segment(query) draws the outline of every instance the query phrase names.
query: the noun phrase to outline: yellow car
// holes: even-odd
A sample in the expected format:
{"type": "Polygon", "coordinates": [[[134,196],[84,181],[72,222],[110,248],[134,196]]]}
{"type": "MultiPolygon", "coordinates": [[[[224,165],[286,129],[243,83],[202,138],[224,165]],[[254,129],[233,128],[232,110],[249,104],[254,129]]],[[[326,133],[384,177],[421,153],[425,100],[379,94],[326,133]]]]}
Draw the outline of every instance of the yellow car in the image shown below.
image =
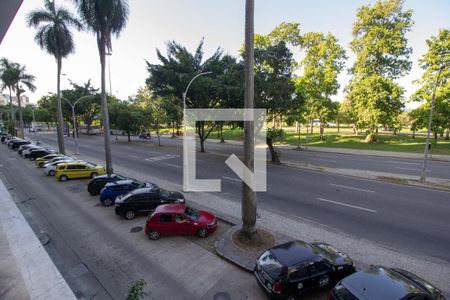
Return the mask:
{"type": "Polygon", "coordinates": [[[78,162],[69,162],[58,164],[56,169],[55,178],[61,181],[67,181],[68,179],[85,178],[93,178],[99,175],[107,174],[103,166],[87,162],[78,162]]]}
{"type": "Polygon", "coordinates": [[[49,154],[39,158],[37,158],[35,162],[37,167],[43,167],[44,163],[45,165],[46,161],[48,161],[54,158],[59,157],[64,155],[56,153],[53,153],[49,154]]]}

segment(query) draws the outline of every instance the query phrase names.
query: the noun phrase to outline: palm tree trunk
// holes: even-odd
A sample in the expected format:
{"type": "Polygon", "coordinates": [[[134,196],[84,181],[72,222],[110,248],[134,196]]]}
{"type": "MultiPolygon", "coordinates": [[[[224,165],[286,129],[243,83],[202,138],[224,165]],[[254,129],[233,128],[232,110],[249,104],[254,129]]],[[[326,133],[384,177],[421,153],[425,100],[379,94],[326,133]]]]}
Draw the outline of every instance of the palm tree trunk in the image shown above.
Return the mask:
{"type": "Polygon", "coordinates": [[[20,137],[23,138],[24,138],[24,129],[23,114],[20,97],[20,88],[18,84],[17,83],[17,88],[16,93],[18,102],[19,114],[19,119],[20,137]]]}
{"type": "Polygon", "coordinates": [[[109,116],[108,111],[106,91],[105,70],[105,55],[106,41],[101,36],[98,44],[100,57],[101,67],[101,103],[102,119],[104,130],[104,144],[105,150],[106,170],[108,174],[112,174],[113,172],[112,158],[111,154],[110,139],[110,135],[109,116]]]}
{"type": "Polygon", "coordinates": [[[61,100],[60,81],[61,75],[62,61],[61,57],[57,57],[57,96],[56,103],[57,125],[57,129],[58,145],[59,151],[61,154],[65,154],[64,132],[64,124],[62,110],[61,100]]]}
{"type": "Polygon", "coordinates": [[[9,93],[10,106],[11,112],[11,120],[14,124],[15,122],[15,116],[12,100],[12,93],[10,85],[9,87],[8,85],[9,93]]]}
{"type": "MultiPolygon", "coordinates": [[[[247,109],[254,109],[254,0],[246,0],[245,19],[245,107],[247,109]]],[[[248,237],[252,237],[256,232],[256,214],[257,210],[256,199],[256,193],[244,182],[242,182],[242,225],[241,232],[248,237]]],[[[254,121],[244,121],[244,163],[252,172],[254,168],[254,121]]]]}

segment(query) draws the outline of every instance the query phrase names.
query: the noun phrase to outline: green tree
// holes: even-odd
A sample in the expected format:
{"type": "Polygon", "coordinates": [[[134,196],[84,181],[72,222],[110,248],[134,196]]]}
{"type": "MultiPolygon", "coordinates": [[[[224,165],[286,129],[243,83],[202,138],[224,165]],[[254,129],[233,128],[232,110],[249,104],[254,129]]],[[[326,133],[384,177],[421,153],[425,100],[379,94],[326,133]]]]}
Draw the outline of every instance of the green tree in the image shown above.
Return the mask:
{"type": "Polygon", "coordinates": [[[35,10],[28,14],[27,19],[28,25],[38,29],[34,39],[40,47],[42,49],[55,57],[57,64],[57,94],[56,109],[58,125],[57,129],[59,153],[65,154],[64,135],[63,119],[61,102],[60,85],[60,81],[62,65],[62,59],[75,51],[75,47],[72,34],[69,28],[74,27],[81,30],[82,25],[68,10],[63,7],[57,7],[54,1],[44,0],[44,9],[35,10]]]}
{"type": "MultiPolygon", "coordinates": [[[[186,104],[187,108],[217,108],[222,107],[222,100],[219,95],[219,90],[220,84],[219,80],[224,71],[222,62],[222,51],[218,48],[211,57],[204,59],[203,44],[203,39],[193,54],[189,52],[186,48],[172,40],[167,45],[167,54],[165,57],[157,48],[157,54],[160,64],[151,64],[147,61],[147,67],[149,74],[146,83],[156,96],[167,98],[178,99],[178,103],[182,104],[182,95],[191,79],[197,74],[208,71],[213,73],[209,74],[211,75],[198,77],[193,85],[191,85],[186,98],[186,104]]],[[[205,152],[204,143],[216,125],[214,122],[202,121],[198,121],[196,125],[198,134],[200,141],[200,152],[205,152]]]]}
{"type": "Polygon", "coordinates": [[[380,124],[386,127],[392,127],[398,124],[398,116],[403,108],[403,89],[393,81],[411,70],[409,56],[412,50],[407,44],[406,34],[410,31],[413,24],[412,17],[412,11],[403,9],[404,0],[378,0],[375,4],[362,6],[358,9],[356,21],[353,25],[353,40],[349,46],[356,55],[356,60],[351,70],[353,77],[347,88],[349,97],[353,103],[358,125],[368,128],[371,137],[375,133],[380,124]]]}
{"type": "Polygon", "coordinates": [[[11,61],[6,58],[2,58],[0,61],[0,77],[2,81],[2,85],[0,87],[0,91],[3,91],[7,87],[9,91],[10,113],[11,119],[14,123],[15,119],[15,115],[13,107],[12,98],[12,92],[15,92],[16,84],[16,80],[18,76],[17,72],[19,69],[18,64],[11,61]]]}
{"type": "Polygon", "coordinates": [[[80,15],[86,27],[96,35],[98,49],[100,58],[101,70],[101,108],[104,131],[105,156],[107,173],[111,174],[113,171],[110,142],[110,132],[108,108],[108,104],[106,92],[105,69],[105,57],[107,52],[112,53],[112,35],[118,36],[125,26],[128,18],[128,0],[74,0],[80,15]]]}
{"type": "Polygon", "coordinates": [[[150,104],[151,112],[151,116],[152,124],[156,132],[158,140],[158,146],[161,146],[160,139],[160,131],[161,125],[167,123],[168,119],[167,113],[164,107],[164,99],[161,97],[156,97],[151,100],[150,104]]]}
{"type": "MultiPolygon", "coordinates": [[[[110,120],[114,128],[122,130],[126,133],[128,138],[128,142],[132,141],[131,140],[131,135],[139,132],[141,127],[140,122],[144,117],[142,111],[135,104],[124,101],[120,101],[116,103],[111,103],[110,110],[110,120]]],[[[105,135],[109,133],[105,133],[105,135]]]]}
{"type": "Polygon", "coordinates": [[[450,29],[441,29],[436,37],[434,36],[427,40],[428,50],[419,61],[419,63],[424,72],[421,78],[414,82],[422,86],[412,95],[411,100],[415,101],[426,102],[411,113],[415,120],[413,124],[413,128],[426,128],[428,125],[428,113],[433,100],[434,93],[434,107],[432,125],[431,127],[435,137],[435,142],[437,142],[437,134],[446,131],[446,139],[449,139],[450,121],[450,33],[450,29]]]}
{"type": "Polygon", "coordinates": [[[17,75],[15,78],[16,85],[15,90],[18,103],[19,117],[19,121],[20,133],[23,138],[24,134],[24,126],[23,113],[23,109],[20,96],[26,91],[22,87],[26,87],[32,92],[36,90],[36,88],[34,85],[35,76],[30,74],[26,73],[26,67],[16,64],[17,69],[15,73],[17,75]]]}

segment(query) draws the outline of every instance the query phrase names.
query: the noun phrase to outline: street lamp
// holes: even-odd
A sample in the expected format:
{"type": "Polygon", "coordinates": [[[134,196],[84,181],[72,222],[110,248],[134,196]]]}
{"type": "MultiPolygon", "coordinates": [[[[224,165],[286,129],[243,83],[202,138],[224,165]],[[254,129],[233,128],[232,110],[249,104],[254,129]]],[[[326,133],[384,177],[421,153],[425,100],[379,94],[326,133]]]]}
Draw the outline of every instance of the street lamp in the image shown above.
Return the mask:
{"type": "MultiPolygon", "coordinates": [[[[436,80],[434,86],[432,96],[432,100],[429,115],[429,117],[427,135],[425,147],[424,152],[424,157],[421,174],[420,178],[421,182],[426,180],[426,172],[428,153],[430,145],[430,137],[432,122],[432,116],[434,108],[435,100],[435,95],[437,86],[442,72],[448,64],[447,62],[446,64],[442,64],[439,69],[436,80]]],[[[441,64],[442,62],[443,58],[442,60],[441,58],[441,64]]]]}
{"type": "Polygon", "coordinates": [[[78,102],[85,99],[89,98],[91,96],[82,96],[73,103],[73,104],[65,98],[63,97],[60,98],[62,99],[68,103],[72,110],[73,127],[74,133],[75,146],[76,148],[75,154],[77,155],[79,151],[78,150],[77,134],[77,130],[75,114],[75,107],[78,102]]]}

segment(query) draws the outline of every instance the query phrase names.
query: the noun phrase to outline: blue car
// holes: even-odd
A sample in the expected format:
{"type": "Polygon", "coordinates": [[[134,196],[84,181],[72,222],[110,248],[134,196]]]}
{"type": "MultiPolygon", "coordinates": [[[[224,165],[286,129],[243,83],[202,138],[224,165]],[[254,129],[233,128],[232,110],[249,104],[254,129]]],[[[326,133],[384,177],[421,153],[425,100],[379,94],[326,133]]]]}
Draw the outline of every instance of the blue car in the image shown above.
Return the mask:
{"type": "Polygon", "coordinates": [[[117,196],[121,195],[126,194],[138,188],[149,187],[153,188],[158,186],[152,183],[145,183],[131,179],[127,180],[121,180],[113,182],[107,183],[104,188],[100,192],[100,202],[105,206],[110,206],[114,204],[117,196]]]}

